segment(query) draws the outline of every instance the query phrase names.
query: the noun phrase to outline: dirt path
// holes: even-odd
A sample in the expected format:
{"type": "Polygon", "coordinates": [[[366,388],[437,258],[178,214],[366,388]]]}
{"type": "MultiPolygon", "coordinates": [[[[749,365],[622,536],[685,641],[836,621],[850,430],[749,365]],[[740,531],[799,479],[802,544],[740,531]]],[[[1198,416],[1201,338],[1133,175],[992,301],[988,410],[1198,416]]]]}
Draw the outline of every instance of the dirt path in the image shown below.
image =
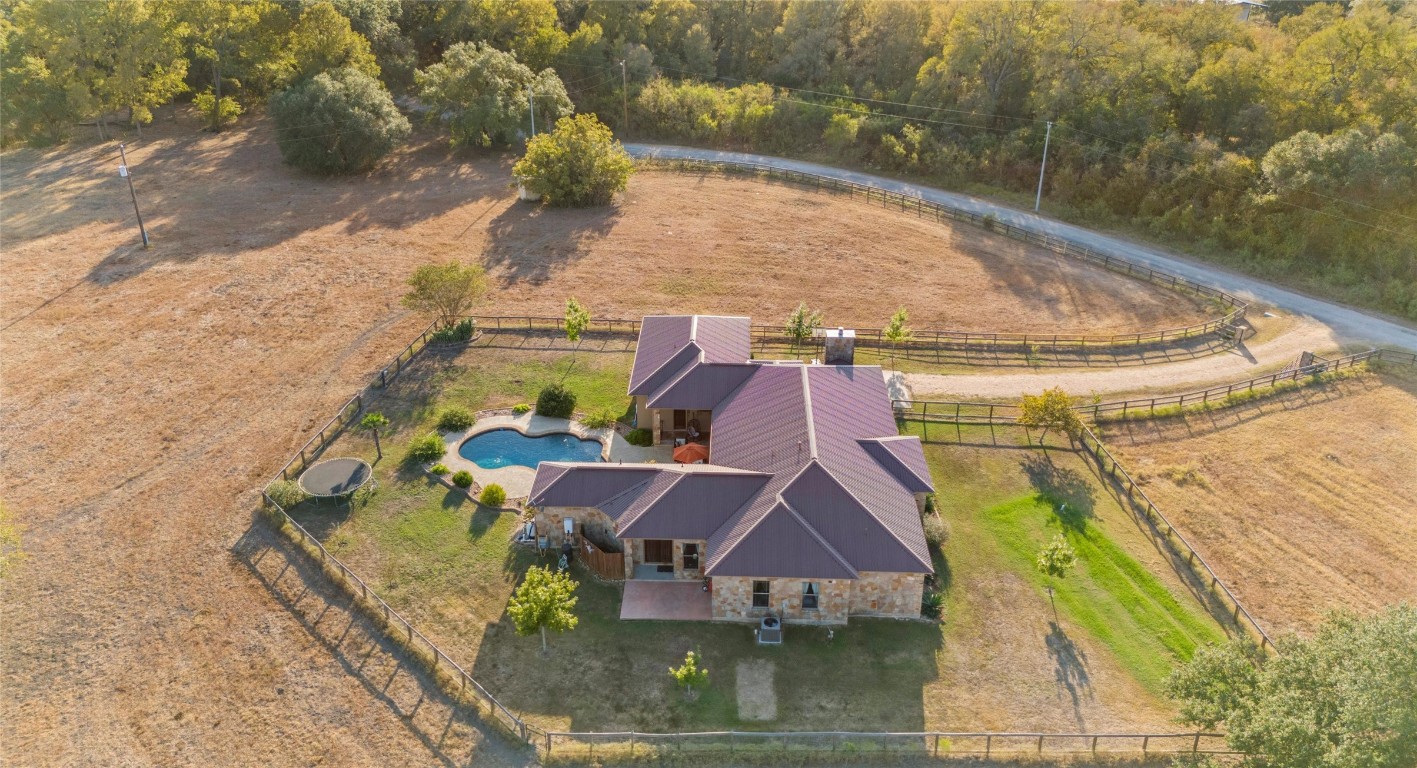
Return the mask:
{"type": "Polygon", "coordinates": [[[922,399],[978,399],[1015,398],[1024,393],[1034,393],[1057,386],[1074,395],[1119,393],[1162,392],[1181,392],[1213,384],[1243,380],[1295,359],[1304,351],[1326,352],[1335,349],[1342,342],[1331,329],[1320,323],[1307,319],[1298,322],[1284,333],[1268,341],[1252,346],[1243,345],[1220,354],[1180,362],[1097,370],[1042,370],[1037,372],[988,375],[906,373],[893,376],[892,391],[909,391],[911,397],[922,399]]]}

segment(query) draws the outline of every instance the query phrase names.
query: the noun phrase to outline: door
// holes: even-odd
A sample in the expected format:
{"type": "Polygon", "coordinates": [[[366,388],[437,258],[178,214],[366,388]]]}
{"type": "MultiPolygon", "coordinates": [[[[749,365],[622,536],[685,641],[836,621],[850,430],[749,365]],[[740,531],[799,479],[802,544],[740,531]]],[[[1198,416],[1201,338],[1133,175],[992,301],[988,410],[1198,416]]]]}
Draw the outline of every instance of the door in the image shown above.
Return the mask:
{"type": "Polygon", "coordinates": [[[673,564],[673,546],[671,540],[644,540],[645,549],[644,562],[648,564],[673,564]]]}

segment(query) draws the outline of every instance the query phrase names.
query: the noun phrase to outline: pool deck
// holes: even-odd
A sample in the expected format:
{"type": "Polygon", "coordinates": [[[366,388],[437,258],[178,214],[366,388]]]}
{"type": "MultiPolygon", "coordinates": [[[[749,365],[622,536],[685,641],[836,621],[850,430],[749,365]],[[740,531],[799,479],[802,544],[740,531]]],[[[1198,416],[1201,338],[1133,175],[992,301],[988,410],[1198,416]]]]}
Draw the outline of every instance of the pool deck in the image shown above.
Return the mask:
{"type": "Polygon", "coordinates": [[[508,412],[487,415],[480,415],[477,424],[465,431],[442,433],[445,446],[445,455],[441,462],[453,473],[463,469],[470,472],[479,488],[494,483],[503,487],[509,499],[524,499],[529,496],[535,475],[535,469],[516,465],[495,469],[485,469],[459,455],[458,449],[462,442],[475,435],[498,429],[514,429],[530,437],[556,433],[570,433],[583,439],[598,440],[606,447],[602,452],[602,457],[611,462],[652,462],[667,463],[672,461],[672,448],[667,446],[638,447],[631,445],[610,429],[591,430],[574,421],[528,413],[519,415],[508,412]]]}

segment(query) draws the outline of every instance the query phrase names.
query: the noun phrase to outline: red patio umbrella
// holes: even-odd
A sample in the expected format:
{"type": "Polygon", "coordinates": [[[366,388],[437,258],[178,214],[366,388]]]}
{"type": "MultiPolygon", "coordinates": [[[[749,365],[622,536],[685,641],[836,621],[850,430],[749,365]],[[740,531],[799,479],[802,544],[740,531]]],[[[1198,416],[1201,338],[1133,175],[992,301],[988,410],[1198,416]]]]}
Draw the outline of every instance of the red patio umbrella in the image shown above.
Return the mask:
{"type": "Polygon", "coordinates": [[[707,463],[709,455],[709,450],[707,446],[700,443],[688,443],[676,448],[673,453],[673,459],[676,463],[687,464],[693,463],[697,461],[703,461],[707,463]]]}

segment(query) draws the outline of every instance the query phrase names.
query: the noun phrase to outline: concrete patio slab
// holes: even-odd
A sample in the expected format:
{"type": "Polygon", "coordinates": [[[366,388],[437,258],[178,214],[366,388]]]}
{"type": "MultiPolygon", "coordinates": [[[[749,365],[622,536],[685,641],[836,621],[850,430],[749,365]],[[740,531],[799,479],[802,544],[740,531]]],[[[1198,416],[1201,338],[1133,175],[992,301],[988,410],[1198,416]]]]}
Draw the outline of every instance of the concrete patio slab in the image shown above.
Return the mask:
{"type": "Polygon", "coordinates": [[[700,581],[650,581],[630,580],[625,583],[620,619],[628,620],[709,621],[712,615],[710,593],[703,590],[700,581]]]}

